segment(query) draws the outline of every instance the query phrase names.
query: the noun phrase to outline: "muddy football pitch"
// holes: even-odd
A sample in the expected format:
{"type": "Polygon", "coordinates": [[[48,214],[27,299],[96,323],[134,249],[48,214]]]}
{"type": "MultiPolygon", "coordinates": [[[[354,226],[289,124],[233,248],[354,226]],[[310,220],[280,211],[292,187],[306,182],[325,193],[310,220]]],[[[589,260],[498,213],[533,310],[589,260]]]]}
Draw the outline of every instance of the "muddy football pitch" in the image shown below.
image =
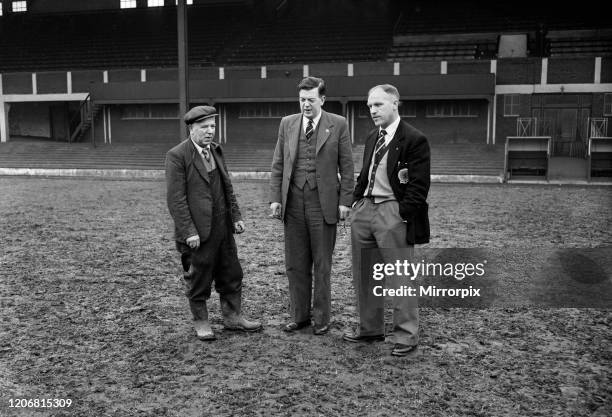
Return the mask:
{"type": "MultiPolygon", "coordinates": [[[[217,295],[210,302],[212,324],[218,339],[210,344],[196,340],[184,292],[180,263],[172,238],[172,223],[166,207],[164,181],[2,177],[0,181],[0,416],[349,416],[612,416],[612,314],[608,308],[563,308],[541,305],[491,306],[487,308],[420,308],[420,345],[417,353],[405,358],[391,358],[389,343],[348,344],[340,336],[358,322],[351,276],[350,225],[339,225],[332,274],[332,332],[320,338],[308,330],[286,335],[280,326],[289,320],[282,224],[268,217],[268,194],[266,181],[234,181],[234,187],[246,224],[247,232],[236,237],[239,257],[245,274],[243,300],[245,314],[263,321],[264,331],[247,335],[223,330],[217,295]]],[[[429,198],[432,239],[429,248],[493,248],[513,259],[516,254],[612,247],[612,188],[579,186],[432,184],[429,198]]]]}

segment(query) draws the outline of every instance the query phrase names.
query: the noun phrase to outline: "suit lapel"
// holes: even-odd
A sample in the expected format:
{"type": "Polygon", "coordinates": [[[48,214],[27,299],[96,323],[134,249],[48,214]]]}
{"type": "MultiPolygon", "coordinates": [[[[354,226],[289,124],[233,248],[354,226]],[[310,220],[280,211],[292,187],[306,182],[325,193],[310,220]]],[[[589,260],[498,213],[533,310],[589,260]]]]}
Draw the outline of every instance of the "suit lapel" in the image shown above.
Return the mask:
{"type": "Polygon", "coordinates": [[[196,168],[200,175],[206,182],[210,182],[208,173],[205,167],[201,157],[198,153],[197,149],[190,139],[188,139],[190,143],[189,148],[191,152],[192,162],[196,168]]]}
{"type": "Polygon", "coordinates": [[[366,179],[367,177],[367,173],[372,160],[372,156],[374,151],[375,143],[376,139],[378,135],[378,128],[372,132],[370,136],[366,141],[364,152],[363,169],[364,167],[366,171],[366,179]]]}
{"type": "Polygon", "coordinates": [[[292,165],[295,160],[297,153],[302,115],[300,114],[294,119],[289,122],[288,135],[288,144],[290,160],[292,165]]]}
{"type": "Polygon", "coordinates": [[[326,112],[322,111],[322,115],[319,121],[315,156],[327,140],[331,134],[331,131],[333,127],[333,124],[330,119],[326,112]]]}
{"type": "Polygon", "coordinates": [[[216,167],[219,171],[222,176],[227,177],[228,177],[228,174],[225,169],[221,155],[221,152],[218,144],[213,142],[212,144],[211,142],[211,154],[213,157],[215,161],[216,167]]]}
{"type": "Polygon", "coordinates": [[[388,147],[387,162],[387,170],[388,178],[391,178],[394,169],[399,157],[399,152],[398,148],[400,143],[405,140],[405,135],[403,127],[401,120],[393,138],[389,143],[388,147]]]}

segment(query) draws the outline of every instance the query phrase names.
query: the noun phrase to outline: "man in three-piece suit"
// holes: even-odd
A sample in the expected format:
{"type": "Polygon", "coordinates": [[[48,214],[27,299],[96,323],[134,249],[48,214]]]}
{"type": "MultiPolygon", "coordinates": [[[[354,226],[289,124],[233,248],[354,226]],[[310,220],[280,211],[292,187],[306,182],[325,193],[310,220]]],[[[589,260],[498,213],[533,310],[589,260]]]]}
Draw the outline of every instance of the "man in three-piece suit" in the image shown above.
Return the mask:
{"type": "MultiPolygon", "coordinates": [[[[386,84],[376,86],[369,90],[367,103],[376,128],[368,135],[364,148],[363,165],[354,192],[353,212],[351,218],[352,229],[351,234],[353,265],[353,279],[356,292],[360,321],[359,330],[344,334],[344,340],[351,342],[385,340],[384,309],[384,296],[374,294],[373,287],[381,283],[374,281],[369,259],[381,259],[386,263],[395,263],[399,256],[412,262],[414,245],[429,242],[429,226],[427,197],[430,185],[430,148],[425,135],[400,119],[398,110],[400,95],[394,86],[386,84]]],[[[390,339],[394,344],[392,356],[405,356],[415,349],[418,342],[418,312],[417,297],[403,296],[393,296],[393,333],[390,339]]],[[[398,288],[407,283],[397,276],[391,276],[386,281],[387,288],[398,288]]]]}
{"type": "Polygon", "coordinates": [[[213,280],[220,299],[224,327],[229,330],[256,331],[261,329],[261,323],[246,320],[241,313],[241,294],[243,274],[237,255],[237,250],[233,233],[244,233],[244,225],[224,160],[221,147],[212,141],[215,135],[217,114],[215,108],[210,106],[198,106],[185,113],[184,120],[189,127],[190,137],[168,151],[166,158],[167,204],[175,225],[175,237],[177,249],[180,253],[187,289],[186,293],[194,320],[197,337],[201,340],[214,340],[215,336],[208,321],[207,301],[210,296],[213,280]]]}
{"type": "Polygon", "coordinates": [[[345,220],[350,210],[354,177],[351,143],[346,118],[321,110],[325,99],[325,85],[322,79],[314,77],[306,77],[298,85],[301,113],[284,117],[281,121],[271,169],[271,215],[284,221],[286,271],[289,283],[291,322],[285,325],[284,331],[291,332],[311,325],[312,318],[314,335],[323,335],[329,331],[331,304],[331,286],[330,282],[332,255],[336,239],[336,227],[338,220],[345,220]],[[314,298],[313,294],[313,276],[314,280],[314,298]]]}

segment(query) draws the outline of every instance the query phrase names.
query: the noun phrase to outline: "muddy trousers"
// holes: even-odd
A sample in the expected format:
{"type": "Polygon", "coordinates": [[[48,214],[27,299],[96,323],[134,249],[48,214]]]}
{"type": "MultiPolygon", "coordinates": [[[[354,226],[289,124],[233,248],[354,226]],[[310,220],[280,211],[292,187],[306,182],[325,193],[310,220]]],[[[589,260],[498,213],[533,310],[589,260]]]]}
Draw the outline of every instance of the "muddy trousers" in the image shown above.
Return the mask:
{"type": "Polygon", "coordinates": [[[186,287],[186,295],[190,302],[201,302],[209,299],[213,282],[221,300],[228,302],[232,310],[238,314],[240,313],[240,308],[243,272],[237,256],[237,249],[233,235],[232,227],[229,223],[226,212],[218,215],[213,216],[210,235],[207,240],[200,243],[199,249],[193,250],[181,242],[177,242],[177,247],[180,253],[186,287]]]}

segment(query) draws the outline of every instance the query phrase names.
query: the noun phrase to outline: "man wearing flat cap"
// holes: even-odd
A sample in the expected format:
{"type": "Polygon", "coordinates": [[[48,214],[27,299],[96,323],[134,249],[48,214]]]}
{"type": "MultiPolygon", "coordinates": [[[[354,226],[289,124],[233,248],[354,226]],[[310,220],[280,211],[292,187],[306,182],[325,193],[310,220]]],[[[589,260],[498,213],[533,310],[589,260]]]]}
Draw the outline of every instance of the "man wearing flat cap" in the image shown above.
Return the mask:
{"type": "Polygon", "coordinates": [[[241,313],[241,295],[243,272],[237,256],[237,250],[233,233],[244,233],[244,225],[220,146],[213,142],[216,128],[216,108],[209,106],[198,106],[185,113],[184,120],[190,130],[190,137],[168,151],[165,164],[166,172],[168,208],[174,221],[176,246],[180,253],[187,289],[186,293],[194,320],[196,335],[201,340],[214,340],[215,336],[208,320],[207,301],[211,294],[212,282],[219,294],[224,327],[230,330],[253,332],[262,329],[261,323],[246,320],[241,313]]]}

